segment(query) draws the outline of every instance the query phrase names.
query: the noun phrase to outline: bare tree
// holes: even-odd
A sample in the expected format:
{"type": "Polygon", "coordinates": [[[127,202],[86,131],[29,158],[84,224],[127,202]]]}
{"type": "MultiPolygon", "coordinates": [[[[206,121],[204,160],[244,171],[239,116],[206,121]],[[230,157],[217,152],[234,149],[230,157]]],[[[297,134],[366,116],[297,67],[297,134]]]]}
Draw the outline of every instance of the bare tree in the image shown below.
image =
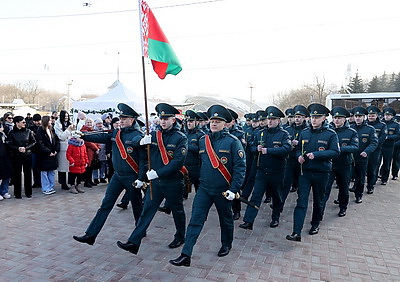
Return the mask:
{"type": "Polygon", "coordinates": [[[311,94],[312,92],[312,101],[310,102],[316,103],[325,104],[325,99],[327,95],[325,88],[325,82],[326,84],[325,77],[319,78],[316,74],[314,77],[314,84],[310,85],[306,85],[305,88],[310,91],[311,94]]]}

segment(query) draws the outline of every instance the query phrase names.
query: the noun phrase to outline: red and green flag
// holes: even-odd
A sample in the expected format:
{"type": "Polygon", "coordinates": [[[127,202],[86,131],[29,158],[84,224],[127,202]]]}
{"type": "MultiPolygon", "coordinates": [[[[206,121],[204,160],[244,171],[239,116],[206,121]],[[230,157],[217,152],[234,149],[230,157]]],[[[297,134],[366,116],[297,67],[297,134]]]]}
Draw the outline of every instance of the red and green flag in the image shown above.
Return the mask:
{"type": "Polygon", "coordinates": [[[156,72],[160,79],[164,79],[167,74],[177,75],[182,69],[181,65],[167,38],[159,25],[153,13],[147,3],[143,0],[139,0],[140,2],[141,25],[142,45],[142,55],[149,58],[151,60],[154,71],[156,72]]]}

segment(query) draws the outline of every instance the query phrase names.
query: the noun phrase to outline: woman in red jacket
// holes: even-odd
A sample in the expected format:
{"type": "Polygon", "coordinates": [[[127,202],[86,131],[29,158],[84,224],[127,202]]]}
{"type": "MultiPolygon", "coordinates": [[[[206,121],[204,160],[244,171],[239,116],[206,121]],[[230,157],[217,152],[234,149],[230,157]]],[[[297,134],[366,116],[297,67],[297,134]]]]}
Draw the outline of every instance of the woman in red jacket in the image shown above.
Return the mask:
{"type": "Polygon", "coordinates": [[[66,154],[66,157],[69,163],[69,167],[68,182],[71,185],[70,190],[71,193],[78,194],[78,192],[85,193],[81,185],[86,168],[88,166],[89,162],[86,150],[85,142],[80,137],[74,136],[68,140],[68,146],[66,154]]]}
{"type": "MultiPolygon", "coordinates": [[[[100,150],[100,145],[96,143],[85,141],[85,143],[87,154],[89,160],[89,164],[87,168],[86,169],[84,176],[84,187],[92,188],[92,186],[97,186],[97,184],[93,183],[92,177],[93,167],[92,167],[94,159],[98,159],[98,155],[100,150]]],[[[93,128],[94,126],[93,119],[89,118],[87,118],[85,122],[85,124],[81,129],[82,132],[90,132],[94,130],[93,128]]]]}

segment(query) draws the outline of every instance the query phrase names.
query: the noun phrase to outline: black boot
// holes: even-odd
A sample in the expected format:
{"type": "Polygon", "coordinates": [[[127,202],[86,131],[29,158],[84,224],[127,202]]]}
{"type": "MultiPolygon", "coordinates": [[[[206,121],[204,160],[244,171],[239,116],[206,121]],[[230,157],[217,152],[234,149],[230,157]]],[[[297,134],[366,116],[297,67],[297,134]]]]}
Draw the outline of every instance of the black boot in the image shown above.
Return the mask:
{"type": "Polygon", "coordinates": [[[140,247],[135,244],[131,242],[127,241],[126,243],[122,243],[121,241],[117,241],[117,243],[118,247],[122,249],[130,252],[136,255],[138,252],[139,248],[140,247]]]}
{"type": "Polygon", "coordinates": [[[96,237],[94,236],[89,235],[85,233],[85,235],[81,236],[73,236],[73,240],[74,239],[79,242],[84,243],[86,243],[90,245],[93,245],[95,241],[96,237]]]}
{"type": "Polygon", "coordinates": [[[253,224],[248,222],[245,222],[241,224],[240,223],[239,227],[245,229],[252,230],[253,228],[253,224]]]}
{"type": "Polygon", "coordinates": [[[178,266],[184,266],[189,267],[191,263],[191,258],[188,256],[184,254],[182,254],[176,259],[168,261],[173,265],[178,266]]]}

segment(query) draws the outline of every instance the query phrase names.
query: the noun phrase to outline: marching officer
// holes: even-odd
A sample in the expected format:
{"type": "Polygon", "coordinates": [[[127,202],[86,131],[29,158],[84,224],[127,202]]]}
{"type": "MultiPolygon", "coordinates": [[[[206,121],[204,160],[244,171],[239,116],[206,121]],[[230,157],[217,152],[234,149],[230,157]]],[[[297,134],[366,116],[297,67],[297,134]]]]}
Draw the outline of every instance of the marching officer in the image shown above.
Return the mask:
{"type": "Polygon", "coordinates": [[[352,128],[356,130],[358,134],[359,144],[359,149],[353,154],[354,158],[354,174],[355,178],[354,189],[349,190],[355,193],[356,203],[362,203],[362,198],[364,190],[366,173],[367,169],[367,165],[370,155],[374,152],[378,145],[378,138],[376,134],[373,126],[367,124],[365,117],[368,113],[366,109],[361,107],[356,107],[351,111],[353,112],[355,124],[352,125],[352,128]]]}
{"type": "Polygon", "coordinates": [[[319,230],[319,224],[323,215],[323,202],[327,183],[332,166],[332,159],[339,155],[339,150],[338,137],[334,130],[330,129],[326,121],[326,117],[330,111],[325,106],[315,103],[308,106],[311,117],[311,126],[301,132],[298,145],[296,148],[296,154],[301,167],[301,174],[299,178],[299,183],[297,204],[294,211],[294,217],[293,234],[285,236],[287,240],[296,241],[301,241],[301,232],[303,227],[308,205],[308,200],[311,188],[313,192],[313,207],[310,235],[318,234],[319,230]]]}
{"type": "Polygon", "coordinates": [[[380,109],[375,106],[370,106],[366,108],[368,115],[368,124],[374,127],[378,138],[378,145],[375,151],[370,154],[369,159],[367,166],[367,194],[372,194],[378,177],[378,172],[381,159],[381,152],[383,144],[386,139],[387,133],[387,129],[386,124],[379,119],[378,114],[380,113],[380,109]]]}
{"type": "Polygon", "coordinates": [[[205,134],[198,126],[198,120],[200,119],[199,115],[195,112],[191,110],[187,110],[185,114],[187,131],[186,130],[186,134],[188,141],[188,152],[184,163],[189,173],[190,181],[194,186],[196,191],[198,190],[200,182],[199,180],[200,174],[200,166],[199,145],[199,141],[201,137],[205,134]]]}
{"type": "Polygon", "coordinates": [[[387,127],[387,137],[383,144],[382,149],[382,156],[383,162],[380,170],[381,178],[381,185],[386,185],[389,177],[390,171],[390,166],[392,161],[394,149],[394,145],[396,141],[400,138],[400,125],[395,121],[394,116],[396,116],[396,111],[392,108],[388,107],[383,110],[384,114],[384,122],[387,127]]]}
{"type": "Polygon", "coordinates": [[[124,189],[131,202],[133,215],[137,224],[142,210],[142,198],[141,189],[146,178],[147,162],[146,153],[143,147],[139,145],[140,140],[144,137],[136,120],[139,115],[136,111],[126,104],[120,102],[117,106],[120,111],[120,119],[121,129],[116,129],[109,133],[99,133],[91,135],[82,135],[83,140],[98,143],[111,143],[112,157],[112,161],[115,171],[108,185],[100,207],[91,222],[83,236],[72,236],[76,241],[93,245],[115,203],[124,189]]]}
{"type": "Polygon", "coordinates": [[[336,107],[331,110],[331,114],[333,118],[334,129],[338,136],[340,151],[340,156],[332,160],[332,168],[327,185],[324,200],[324,209],[329,198],[332,186],[335,179],[339,189],[338,197],[339,209],[338,217],[345,217],[349,199],[349,186],[352,161],[352,154],[357,152],[359,145],[357,132],[351,128],[346,118],[350,117],[350,113],[343,107],[336,107]]]}
{"type": "MultiPolygon", "coordinates": [[[[245,132],[242,130],[238,128],[237,124],[238,114],[234,111],[228,108],[227,110],[229,111],[232,117],[232,121],[226,124],[229,131],[229,133],[233,135],[238,138],[241,142],[244,149],[246,147],[245,132]]],[[[232,205],[233,216],[234,220],[238,220],[239,219],[241,215],[240,213],[241,209],[241,205],[239,200],[235,199],[234,198],[232,205]]]]}
{"type": "Polygon", "coordinates": [[[222,257],[228,255],[232,246],[233,238],[234,224],[231,206],[236,193],[238,193],[243,182],[245,173],[245,154],[241,142],[225,129],[226,123],[231,121],[232,117],[227,109],[220,105],[212,105],[207,112],[211,120],[210,127],[211,132],[200,139],[200,155],[202,163],[200,174],[200,186],[194,198],[192,209],[192,215],[187,229],[185,243],[180,256],[176,259],[170,261],[170,263],[176,266],[190,266],[192,253],[193,248],[199,236],[212,204],[216,206],[219,218],[221,230],[221,241],[222,245],[217,256],[222,257]]]}
{"type": "Polygon", "coordinates": [[[306,118],[309,114],[308,110],[302,105],[297,105],[293,108],[294,114],[294,121],[292,125],[286,129],[289,133],[291,140],[291,144],[292,148],[286,165],[285,172],[284,182],[282,192],[282,199],[283,205],[288,197],[289,192],[296,192],[298,188],[298,181],[300,174],[300,165],[298,162],[295,149],[298,144],[299,140],[300,134],[304,129],[308,127],[306,122],[306,118]]]}
{"type": "Polygon", "coordinates": [[[260,123],[263,118],[261,115],[259,120],[259,115],[256,113],[260,113],[260,111],[257,112],[252,114],[251,126],[246,133],[245,137],[246,139],[246,169],[245,178],[241,189],[243,192],[242,194],[244,198],[248,198],[253,190],[255,179],[255,171],[256,173],[255,164],[255,156],[251,150],[251,147],[254,141],[255,136],[260,129],[260,123]]]}
{"type": "MultiPolygon", "coordinates": [[[[392,174],[392,180],[397,180],[400,167],[400,138],[395,142],[394,149],[392,165],[392,170],[391,168],[392,174]]],[[[400,116],[396,115],[394,118],[396,122],[399,122],[400,120],[400,116]]]]}
{"type": "Polygon", "coordinates": [[[165,198],[168,205],[172,212],[176,230],[173,241],[169,244],[169,248],[176,248],[184,243],[185,233],[185,214],[183,204],[184,178],[183,178],[186,168],[183,167],[187,153],[188,145],[187,137],[180,130],[180,126],[176,120],[175,115],[180,113],[177,109],[170,105],[165,103],[159,103],[155,108],[160,119],[160,124],[157,130],[152,132],[140,140],[140,145],[146,145],[150,144],[150,151],[151,169],[146,173],[147,177],[152,183],[152,195],[150,195],[150,189],[147,189],[144,201],[143,211],[135,228],[126,243],[119,241],[116,244],[122,249],[137,254],[142,240],[161,203],[165,198]]]}
{"type": "Polygon", "coordinates": [[[295,117],[294,110],[293,108],[289,108],[285,110],[285,114],[287,117],[287,122],[281,127],[286,130],[287,130],[287,128],[291,127],[293,125],[295,117]]]}
{"type": "MultiPolygon", "coordinates": [[[[266,110],[267,122],[267,127],[262,129],[256,136],[252,151],[256,152],[256,175],[254,188],[250,202],[259,207],[262,201],[264,193],[268,190],[270,195],[272,195],[272,219],[270,225],[271,229],[279,226],[279,219],[282,208],[282,201],[280,193],[282,189],[286,162],[286,159],[291,149],[289,133],[281,127],[280,122],[284,115],[281,110],[273,106],[269,106],[266,110]]],[[[254,221],[258,213],[257,209],[248,204],[246,211],[243,224],[239,225],[240,228],[252,230],[254,221]]]]}

